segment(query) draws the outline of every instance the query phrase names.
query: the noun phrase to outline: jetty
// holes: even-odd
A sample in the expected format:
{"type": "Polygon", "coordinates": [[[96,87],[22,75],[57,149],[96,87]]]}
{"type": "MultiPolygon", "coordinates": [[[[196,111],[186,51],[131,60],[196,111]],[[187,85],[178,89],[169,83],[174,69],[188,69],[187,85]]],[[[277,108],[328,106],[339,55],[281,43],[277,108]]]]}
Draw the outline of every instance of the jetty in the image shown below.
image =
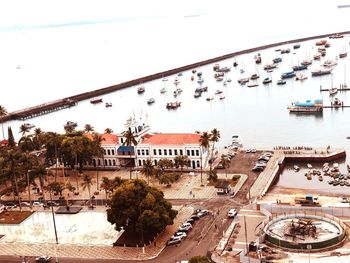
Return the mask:
{"type": "Polygon", "coordinates": [[[350,34],[350,31],[344,31],[342,32],[338,32],[319,35],[278,42],[259,46],[242,50],[194,63],[179,67],[142,77],[107,87],[87,92],[42,104],[10,113],[0,119],[0,123],[12,120],[22,120],[50,113],[62,109],[68,108],[74,106],[77,102],[93,98],[119,90],[154,80],[160,79],[202,66],[218,62],[235,57],[239,55],[260,51],[266,49],[283,45],[294,44],[305,41],[328,37],[335,35],[339,35],[350,34]]]}
{"type": "MultiPolygon", "coordinates": [[[[336,89],[340,92],[345,91],[350,91],[350,87],[349,89],[346,84],[341,84],[340,83],[339,88],[336,89]]],[[[320,87],[320,91],[323,92],[325,91],[328,92],[331,90],[329,89],[323,89],[321,85],[320,87]]]]}
{"type": "Polygon", "coordinates": [[[273,155],[267,164],[266,168],[261,172],[256,180],[250,189],[250,199],[259,198],[265,195],[272,185],[278,180],[279,176],[282,172],[287,161],[298,161],[303,162],[307,161],[326,162],[337,160],[346,157],[346,151],[343,149],[335,149],[331,150],[323,149],[312,149],[310,150],[299,150],[295,151],[275,150],[273,155]]]}

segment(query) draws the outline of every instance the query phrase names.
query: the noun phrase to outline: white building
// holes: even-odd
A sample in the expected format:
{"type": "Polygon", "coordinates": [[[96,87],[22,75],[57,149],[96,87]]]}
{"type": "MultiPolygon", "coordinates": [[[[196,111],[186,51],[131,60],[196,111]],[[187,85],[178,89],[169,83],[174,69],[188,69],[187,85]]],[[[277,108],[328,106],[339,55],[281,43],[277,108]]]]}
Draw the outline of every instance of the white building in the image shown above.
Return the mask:
{"type": "Polygon", "coordinates": [[[196,168],[196,169],[201,167],[201,156],[203,159],[203,167],[206,167],[207,163],[207,158],[208,154],[207,151],[201,153],[201,148],[199,142],[200,138],[200,134],[182,133],[165,133],[163,134],[146,135],[141,143],[136,146],[136,166],[139,167],[143,165],[147,159],[151,159],[154,165],[157,165],[157,162],[161,159],[169,159],[174,160],[175,156],[186,155],[189,160],[189,167],[196,168]]]}

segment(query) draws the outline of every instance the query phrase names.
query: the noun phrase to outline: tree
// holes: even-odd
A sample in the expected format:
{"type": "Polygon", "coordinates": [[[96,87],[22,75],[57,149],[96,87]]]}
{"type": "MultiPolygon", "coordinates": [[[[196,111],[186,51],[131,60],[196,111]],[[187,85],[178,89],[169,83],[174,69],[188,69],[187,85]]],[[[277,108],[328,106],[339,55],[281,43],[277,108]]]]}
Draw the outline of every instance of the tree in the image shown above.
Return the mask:
{"type": "Polygon", "coordinates": [[[13,134],[12,130],[10,126],[8,126],[8,143],[10,147],[14,147],[16,144],[13,134]]]}
{"type": "Polygon", "coordinates": [[[212,262],[208,257],[204,256],[196,256],[192,257],[189,261],[189,263],[212,263],[212,262]]]}
{"type": "Polygon", "coordinates": [[[114,131],[110,128],[106,128],[104,132],[108,134],[114,133],[112,132],[114,131]]]}
{"type": "Polygon", "coordinates": [[[93,183],[92,180],[91,176],[84,174],[82,180],[83,178],[83,181],[81,185],[83,188],[83,190],[88,189],[89,198],[90,202],[90,207],[92,207],[91,194],[91,187],[93,183]]]}
{"type": "Polygon", "coordinates": [[[32,135],[27,135],[29,136],[22,136],[19,141],[18,144],[18,145],[23,152],[30,152],[34,150],[35,149],[35,145],[34,144],[32,135]]]}
{"type": "Polygon", "coordinates": [[[160,159],[157,164],[157,165],[156,169],[155,174],[158,179],[160,179],[163,174],[164,173],[166,169],[172,168],[174,165],[173,161],[169,159],[160,159]]]}
{"type": "Polygon", "coordinates": [[[210,134],[207,132],[203,132],[200,137],[199,142],[199,144],[201,148],[200,152],[201,166],[201,186],[203,186],[202,173],[203,175],[203,154],[204,150],[207,151],[209,147],[210,138],[210,134]]]}
{"type": "Polygon", "coordinates": [[[21,124],[19,128],[19,133],[22,133],[22,137],[23,137],[27,134],[25,133],[29,133],[31,129],[28,125],[24,124],[21,124]]]}
{"type": "Polygon", "coordinates": [[[179,166],[181,169],[181,176],[183,172],[183,167],[188,164],[188,161],[189,159],[187,155],[178,155],[180,156],[176,156],[174,160],[175,164],[175,165],[178,169],[179,166]]]}
{"type": "Polygon", "coordinates": [[[94,127],[90,124],[85,124],[84,129],[85,132],[90,133],[94,131],[94,127]]]}
{"type": "Polygon", "coordinates": [[[173,210],[171,205],[166,199],[165,201],[163,192],[156,188],[147,185],[144,180],[134,179],[136,180],[128,180],[124,182],[118,187],[115,190],[110,201],[110,207],[107,211],[107,219],[111,224],[115,224],[116,229],[119,230],[123,228],[127,231],[138,234],[143,242],[143,234],[149,234],[154,235],[164,230],[167,225],[173,224],[173,221],[177,214],[177,211],[173,210]]]}
{"type": "Polygon", "coordinates": [[[3,119],[8,113],[4,106],[0,105],[0,120],[2,124],[2,131],[3,139],[5,139],[4,131],[3,120],[3,119]]]}
{"type": "MultiPolygon", "coordinates": [[[[98,158],[102,157],[103,159],[104,154],[104,150],[101,146],[101,142],[106,139],[102,138],[99,134],[95,133],[94,132],[93,137],[92,150],[94,156],[95,156],[98,158]]],[[[96,168],[96,190],[99,191],[99,168],[96,168]]]]}
{"type": "Polygon", "coordinates": [[[132,176],[132,161],[131,154],[132,156],[131,146],[133,149],[132,145],[135,146],[137,145],[137,142],[136,137],[133,132],[132,132],[130,128],[128,130],[123,132],[123,137],[125,137],[125,140],[123,144],[124,145],[128,146],[130,149],[129,148],[130,160],[130,180],[132,176]]]}
{"type": "Polygon", "coordinates": [[[226,177],[227,179],[227,169],[225,168],[229,167],[230,163],[230,161],[227,157],[226,158],[224,154],[221,155],[221,159],[220,161],[224,169],[225,169],[226,177]]]}
{"type": "Polygon", "coordinates": [[[212,142],[212,145],[210,157],[210,171],[212,168],[213,156],[215,145],[215,143],[219,141],[220,137],[220,131],[215,128],[211,131],[210,138],[210,142],[212,142]]]}
{"type": "Polygon", "coordinates": [[[145,162],[141,171],[142,174],[147,177],[147,182],[149,185],[149,178],[153,176],[155,173],[155,169],[151,160],[152,159],[147,159],[145,162]]]}

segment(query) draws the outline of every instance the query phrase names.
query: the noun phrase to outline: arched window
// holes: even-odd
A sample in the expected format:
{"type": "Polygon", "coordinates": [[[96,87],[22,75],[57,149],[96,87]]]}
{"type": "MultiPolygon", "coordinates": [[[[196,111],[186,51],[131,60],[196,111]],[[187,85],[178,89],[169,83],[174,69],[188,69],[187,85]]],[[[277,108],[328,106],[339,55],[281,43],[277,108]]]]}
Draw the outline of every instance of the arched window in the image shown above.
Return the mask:
{"type": "Polygon", "coordinates": [[[107,160],[105,158],[104,163],[104,165],[107,166],[108,164],[107,165],[107,160]]]}
{"type": "Polygon", "coordinates": [[[110,159],[107,161],[109,162],[109,166],[112,166],[112,163],[110,159]]]}
{"type": "Polygon", "coordinates": [[[98,166],[101,166],[101,162],[99,158],[98,161],[98,166]]]}
{"type": "Polygon", "coordinates": [[[138,160],[139,166],[142,166],[142,164],[141,160],[138,160]]]}
{"type": "Polygon", "coordinates": [[[107,150],[108,154],[109,156],[110,154],[110,149],[107,150]]]}
{"type": "Polygon", "coordinates": [[[116,162],[114,158],[113,161],[113,166],[116,166],[116,162]]]}
{"type": "Polygon", "coordinates": [[[112,151],[112,155],[115,155],[115,150],[114,149],[110,150],[112,151]]]}
{"type": "Polygon", "coordinates": [[[197,168],[200,167],[200,163],[198,159],[197,162],[197,168]]]}

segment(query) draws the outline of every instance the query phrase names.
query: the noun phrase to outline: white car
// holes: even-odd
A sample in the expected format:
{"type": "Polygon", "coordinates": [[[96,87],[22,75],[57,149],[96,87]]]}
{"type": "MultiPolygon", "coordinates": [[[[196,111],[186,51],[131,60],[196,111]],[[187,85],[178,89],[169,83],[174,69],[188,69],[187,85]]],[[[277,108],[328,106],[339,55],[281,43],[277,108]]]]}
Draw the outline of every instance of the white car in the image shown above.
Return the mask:
{"type": "Polygon", "coordinates": [[[187,236],[188,235],[184,232],[177,232],[170,238],[173,239],[177,237],[180,237],[180,239],[186,238],[187,236]]]}
{"type": "Polygon", "coordinates": [[[179,227],[179,231],[187,232],[188,231],[192,229],[192,225],[189,223],[185,223],[179,227]]]}
{"type": "Polygon", "coordinates": [[[230,209],[228,213],[228,217],[230,218],[234,218],[237,214],[237,210],[233,208],[234,209],[230,209]]]}
{"type": "Polygon", "coordinates": [[[43,203],[36,201],[34,202],[33,202],[32,206],[35,207],[42,207],[43,205],[43,203]]]}

